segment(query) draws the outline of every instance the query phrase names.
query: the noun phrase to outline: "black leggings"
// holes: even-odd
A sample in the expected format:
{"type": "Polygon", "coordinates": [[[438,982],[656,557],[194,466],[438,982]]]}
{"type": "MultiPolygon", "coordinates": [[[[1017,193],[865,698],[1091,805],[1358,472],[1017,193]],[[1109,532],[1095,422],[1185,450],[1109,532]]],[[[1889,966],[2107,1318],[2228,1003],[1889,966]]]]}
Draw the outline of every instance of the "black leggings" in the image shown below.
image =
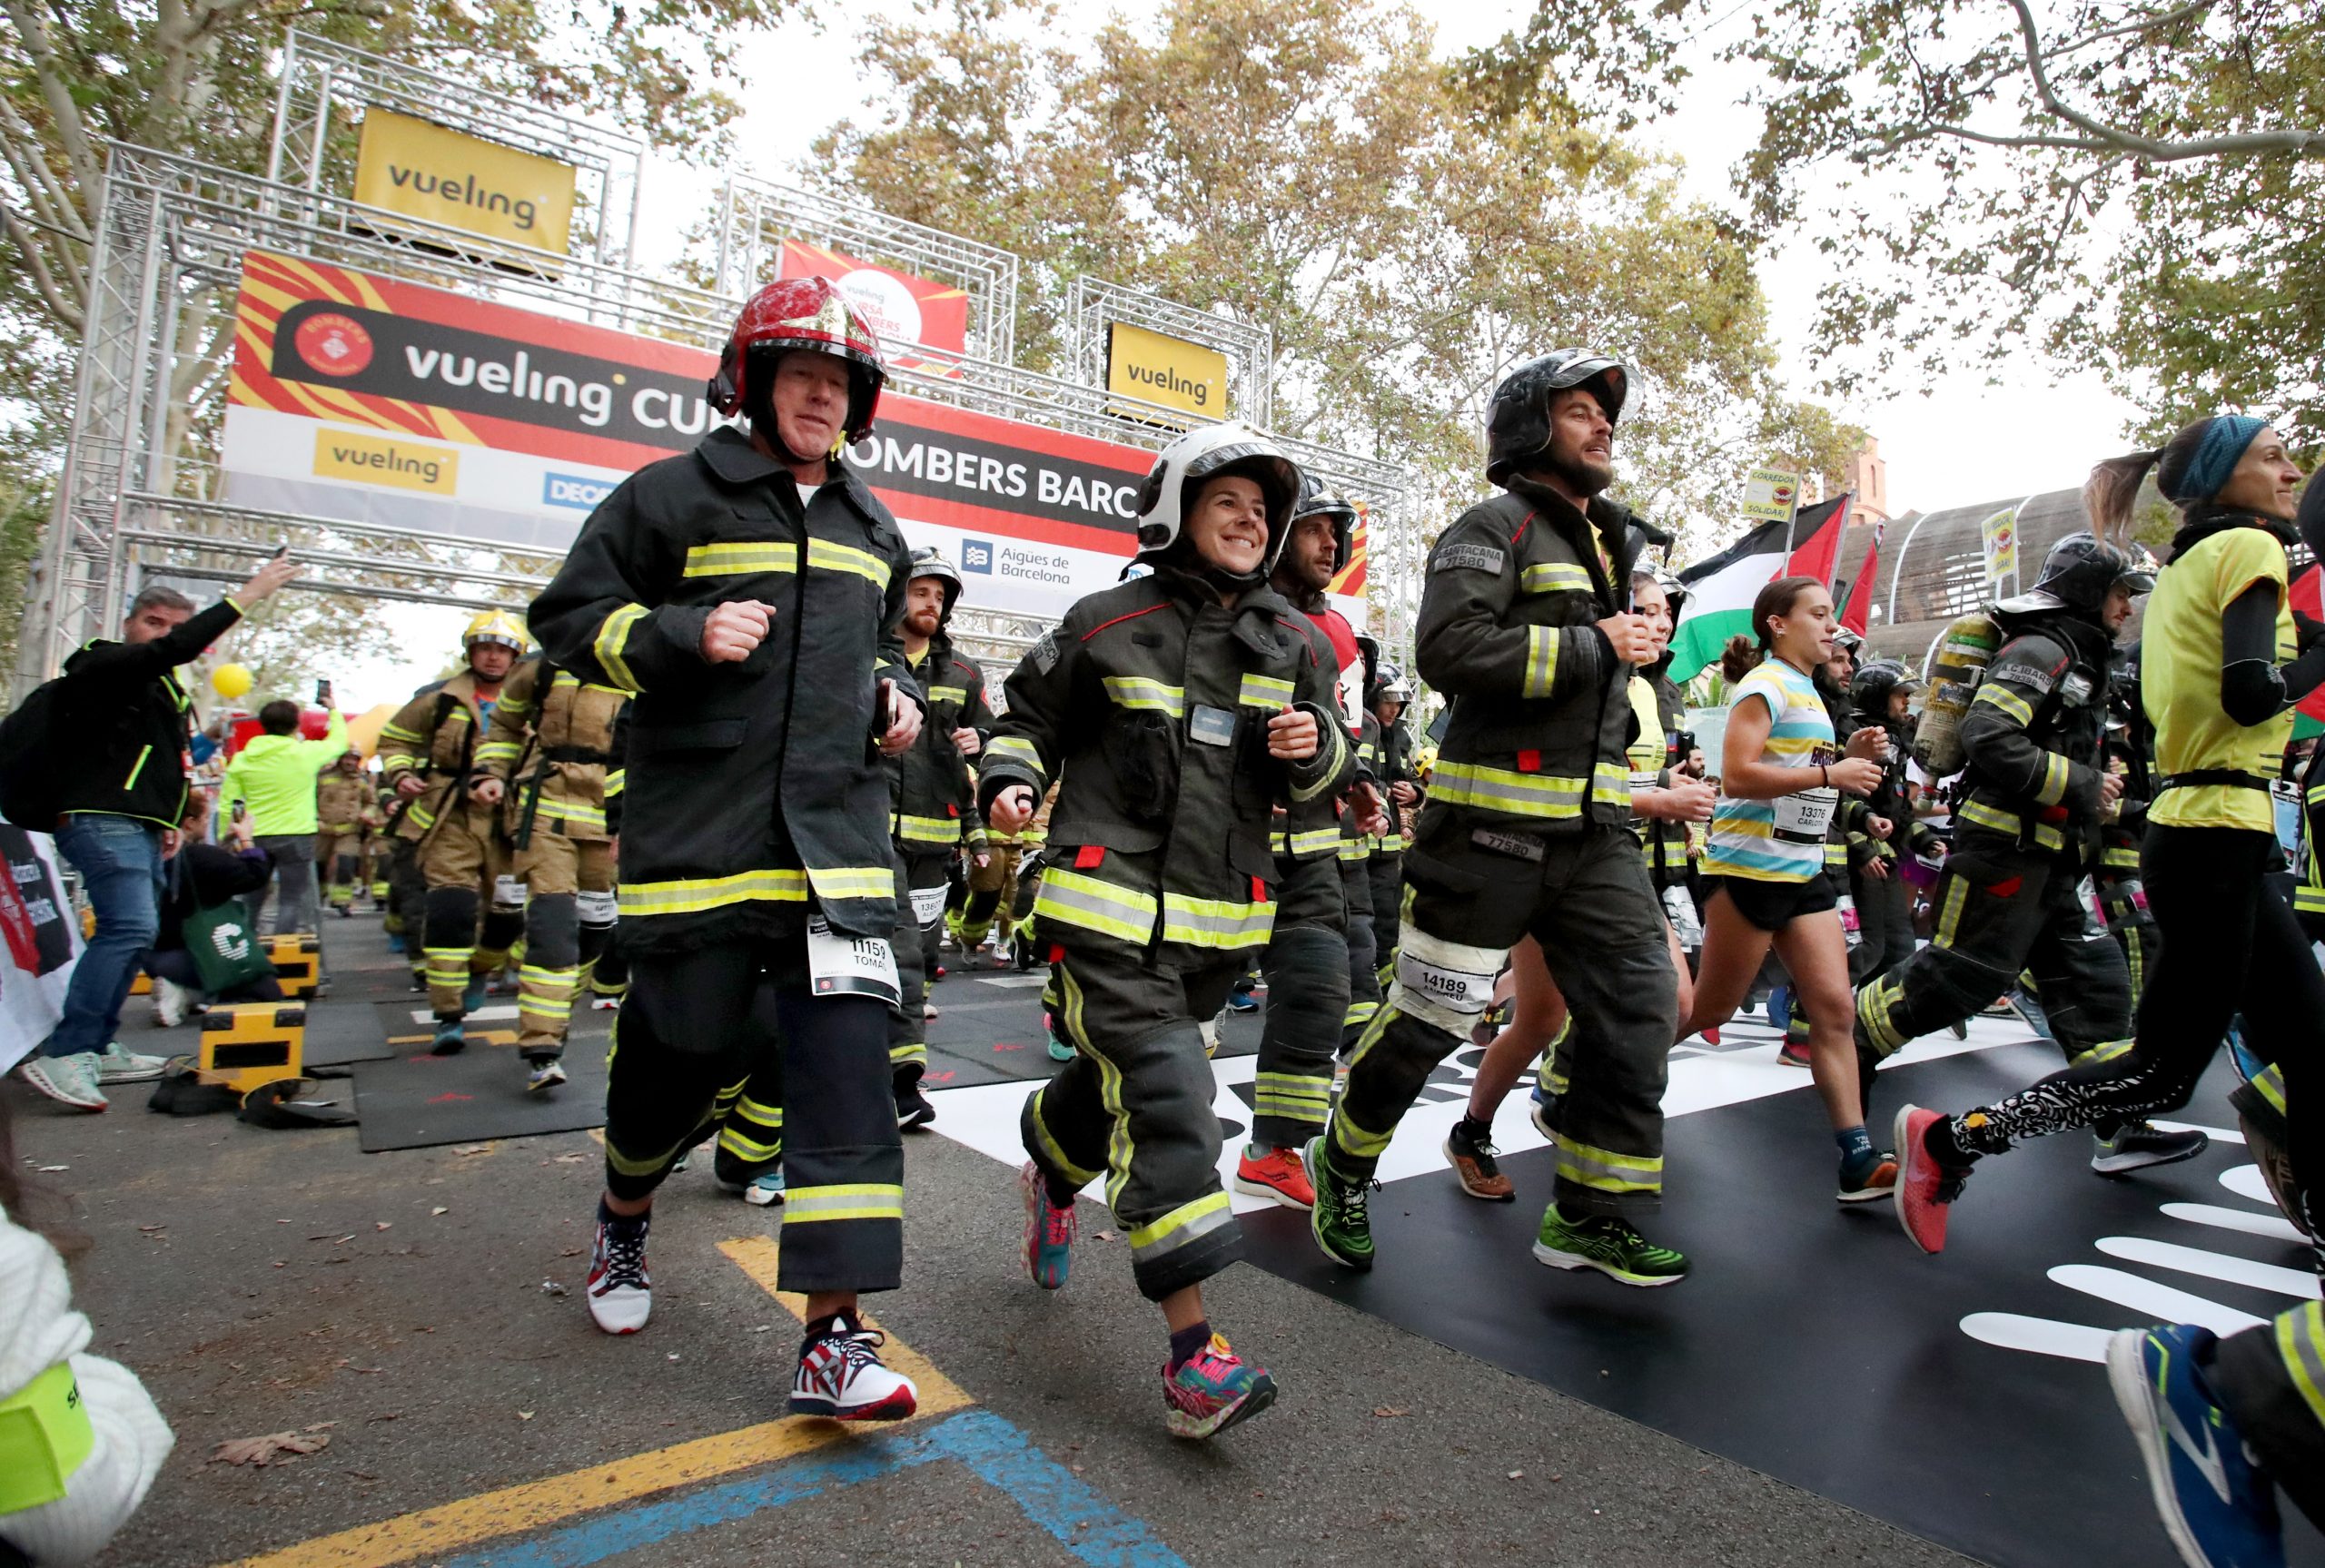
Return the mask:
{"type": "Polygon", "coordinates": [[[2278,853],[2273,835],[2248,829],[2151,825],[2142,846],[2142,875],[2160,938],[2158,957],[2139,1005],[2135,1041],[2094,1048],[2074,1064],[1995,1105],[1952,1121],[1958,1145],[1972,1153],[2002,1153],[2013,1140],[2100,1123],[2131,1121],[2185,1106],[2236,1013],[2242,1012],[2252,1049],[2277,1063],[2285,1080],[2289,1150],[2298,1183],[2308,1191],[2319,1174],[2310,1145],[2317,1119],[2300,1113],[2307,1077],[2325,1057],[2325,980],[2292,909],[2265,878],[2278,853]]]}

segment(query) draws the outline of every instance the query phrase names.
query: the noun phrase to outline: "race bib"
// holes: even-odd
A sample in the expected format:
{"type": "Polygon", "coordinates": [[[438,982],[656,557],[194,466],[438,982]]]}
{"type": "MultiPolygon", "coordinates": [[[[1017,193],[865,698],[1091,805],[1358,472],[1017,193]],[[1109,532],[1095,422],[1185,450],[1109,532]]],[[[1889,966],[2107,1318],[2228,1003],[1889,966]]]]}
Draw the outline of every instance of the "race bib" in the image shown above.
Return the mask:
{"type": "Polygon", "coordinates": [[[492,900],[494,908],[506,911],[521,908],[527,900],[524,883],[513,874],[503,874],[496,877],[492,900]]]}
{"type": "Polygon", "coordinates": [[[1482,1016],[1491,1004],[1495,974],[1448,969],[1420,959],[1409,949],[1400,949],[1398,958],[1397,980],[1402,987],[1449,1011],[1469,1016],[1482,1016]]]}
{"type": "Polygon", "coordinates": [[[945,911],[948,892],[946,885],[940,884],[931,887],[911,889],[909,896],[914,918],[916,924],[925,928],[942,916],[945,911]]]}
{"type": "Polygon", "coordinates": [[[1629,788],[1635,794],[1643,790],[1652,790],[1659,787],[1660,770],[1632,771],[1629,775],[1629,788]]]}
{"type": "Polygon", "coordinates": [[[1664,890],[1662,899],[1667,917],[1683,950],[1700,949],[1703,940],[1702,927],[1693,901],[1685,886],[1674,885],[1664,890]]]}
{"type": "Polygon", "coordinates": [[[1794,843],[1822,843],[1826,836],[1838,799],[1837,789],[1821,788],[1777,797],[1774,803],[1775,837],[1794,843]]]}
{"type": "Polygon", "coordinates": [[[577,907],[581,923],[595,925],[614,924],[618,912],[618,894],[612,891],[596,892],[584,891],[577,894],[577,907]]]}
{"type": "Polygon", "coordinates": [[[893,949],[886,940],[879,938],[848,938],[834,934],[825,918],[818,914],[809,921],[806,934],[807,961],[812,991],[816,996],[863,995],[872,997],[894,1007],[900,1004],[901,991],[893,949]]]}

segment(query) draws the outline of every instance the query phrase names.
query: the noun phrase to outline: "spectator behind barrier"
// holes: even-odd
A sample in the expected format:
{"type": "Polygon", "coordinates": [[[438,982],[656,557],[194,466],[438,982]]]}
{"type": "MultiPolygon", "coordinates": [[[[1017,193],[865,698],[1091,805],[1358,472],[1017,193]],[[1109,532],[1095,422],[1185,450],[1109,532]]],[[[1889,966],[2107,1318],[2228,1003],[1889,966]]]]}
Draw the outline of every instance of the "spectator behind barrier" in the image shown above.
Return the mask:
{"type": "Polygon", "coordinates": [[[0,1563],[29,1563],[40,1568],[69,1568],[94,1558],[140,1505],[175,1442],[165,1420],[133,1372],[111,1360],[84,1353],[93,1334],[88,1318],[71,1308],[69,1281],[58,1242],[77,1247],[81,1238],[46,1234],[31,1221],[5,1102],[0,1102],[0,1563]]]}

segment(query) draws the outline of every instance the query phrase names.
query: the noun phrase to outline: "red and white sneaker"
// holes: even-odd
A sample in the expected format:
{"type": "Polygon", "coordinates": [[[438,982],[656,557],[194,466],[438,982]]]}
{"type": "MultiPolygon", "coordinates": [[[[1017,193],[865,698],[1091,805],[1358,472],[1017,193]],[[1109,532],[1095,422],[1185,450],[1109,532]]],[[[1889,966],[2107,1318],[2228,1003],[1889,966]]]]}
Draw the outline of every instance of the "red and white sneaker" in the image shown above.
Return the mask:
{"type": "Polygon", "coordinates": [[[1313,1186],[1295,1149],[1278,1147],[1271,1149],[1264,1158],[1255,1159],[1247,1151],[1241,1155],[1233,1184],[1238,1191],[1271,1199],[1278,1204],[1303,1211],[1312,1210],[1316,1199],[1313,1186]]]}
{"type": "Polygon", "coordinates": [[[1895,1198],[1900,1221],[1907,1235],[1924,1254],[1935,1255],[1944,1248],[1950,1206],[1958,1196],[1970,1169],[1942,1165],[1928,1150],[1924,1138],[1928,1129],[1943,1119],[1939,1113],[1909,1105],[1901,1106],[1892,1125],[1897,1165],[1895,1198]]]}
{"type": "Polygon", "coordinates": [[[650,1315],[651,1293],[645,1256],[648,1224],[642,1218],[635,1227],[618,1230],[602,1220],[599,1223],[586,1290],[589,1310],[597,1326],[608,1334],[627,1335],[644,1327],[650,1315]]]}
{"type": "Polygon", "coordinates": [[[835,1318],[830,1331],[810,1338],[801,1350],[787,1408],[791,1415],[823,1416],[842,1421],[888,1421],[910,1417],[916,1410],[916,1388],[910,1380],[885,1367],[876,1350],[885,1339],[877,1329],[847,1326],[847,1319],[835,1318]]]}

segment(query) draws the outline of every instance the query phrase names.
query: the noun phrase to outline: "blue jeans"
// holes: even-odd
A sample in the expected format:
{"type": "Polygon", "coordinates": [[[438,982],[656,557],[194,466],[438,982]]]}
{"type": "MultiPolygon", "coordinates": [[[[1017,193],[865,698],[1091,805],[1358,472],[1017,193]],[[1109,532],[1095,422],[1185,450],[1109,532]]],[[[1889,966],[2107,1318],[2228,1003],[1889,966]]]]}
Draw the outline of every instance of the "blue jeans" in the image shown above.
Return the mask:
{"type": "Polygon", "coordinates": [[[163,870],[160,830],[152,824],[120,815],[88,813],[69,815],[54,837],[58,850],[79,873],[95,915],[95,931],[74,968],[59,1023],[41,1050],[54,1057],[105,1050],[116,1034],[121,1009],[143,957],[156,938],[163,870]]]}

